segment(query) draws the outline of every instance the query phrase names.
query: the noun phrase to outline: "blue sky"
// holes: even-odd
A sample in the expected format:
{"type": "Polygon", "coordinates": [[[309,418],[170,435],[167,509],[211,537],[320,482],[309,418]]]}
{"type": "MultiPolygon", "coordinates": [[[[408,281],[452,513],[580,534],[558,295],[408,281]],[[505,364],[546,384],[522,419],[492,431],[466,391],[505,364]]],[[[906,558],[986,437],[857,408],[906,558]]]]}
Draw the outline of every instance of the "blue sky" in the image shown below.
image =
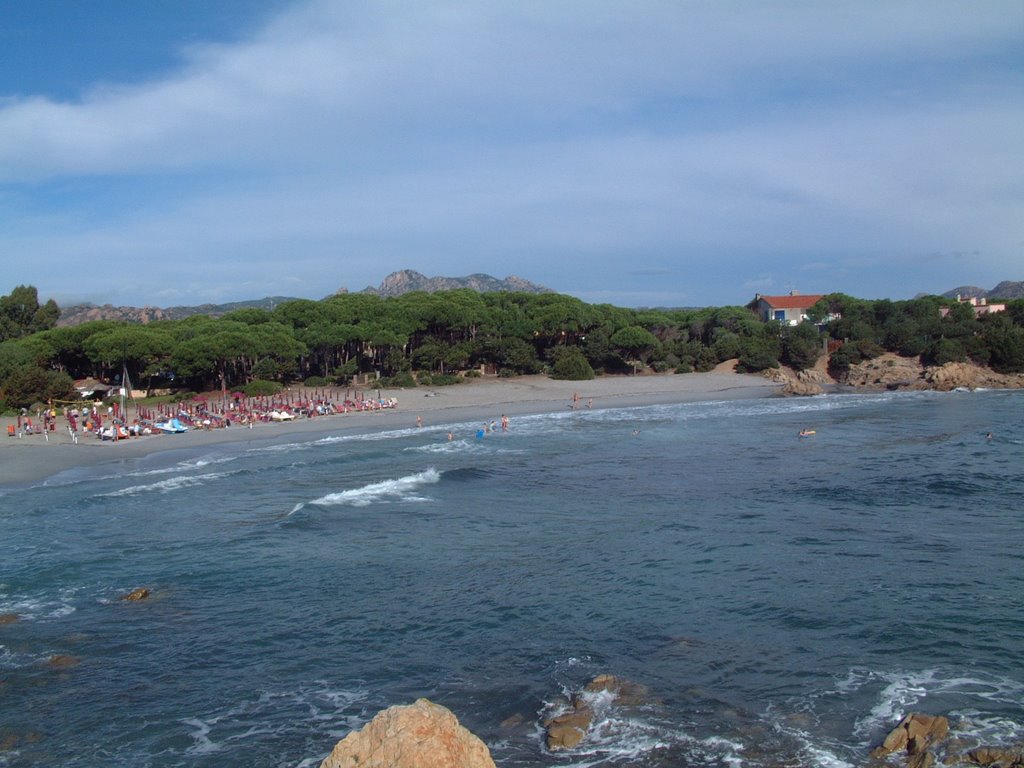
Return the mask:
{"type": "Polygon", "coordinates": [[[284,295],[315,298],[377,284],[391,271],[408,268],[430,275],[515,275],[586,300],[630,307],[746,304],[755,293],[840,291],[865,298],[909,298],[917,293],[1024,278],[1024,2],[904,0],[734,2],[730,0],[451,2],[228,0],[0,1],[0,293],[26,283],[62,304],[78,302],[168,306],[284,295]]]}

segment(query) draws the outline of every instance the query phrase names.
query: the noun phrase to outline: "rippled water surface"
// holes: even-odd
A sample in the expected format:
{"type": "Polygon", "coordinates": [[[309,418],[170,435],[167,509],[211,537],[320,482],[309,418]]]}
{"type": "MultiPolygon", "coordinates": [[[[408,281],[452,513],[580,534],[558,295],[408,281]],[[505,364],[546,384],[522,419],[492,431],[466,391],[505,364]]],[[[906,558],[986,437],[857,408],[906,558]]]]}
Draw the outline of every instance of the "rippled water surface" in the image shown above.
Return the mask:
{"type": "Polygon", "coordinates": [[[218,450],[190,456],[155,456],[92,476],[69,474],[43,486],[0,494],[0,613],[20,616],[0,631],[0,766],[316,766],[337,739],[384,707],[426,696],[445,705],[487,742],[500,766],[606,765],[687,766],[863,765],[867,752],[907,710],[949,715],[965,743],[1021,741],[1024,732],[1024,392],[828,396],[797,400],[770,399],[592,411],[513,419],[510,431],[477,438],[471,424],[218,450]],[[538,723],[561,699],[604,671],[645,685],[650,699],[640,708],[599,707],[595,728],[579,748],[565,755],[546,752],[538,723]],[[153,590],[149,601],[129,604],[118,597],[139,585],[153,590]]]}

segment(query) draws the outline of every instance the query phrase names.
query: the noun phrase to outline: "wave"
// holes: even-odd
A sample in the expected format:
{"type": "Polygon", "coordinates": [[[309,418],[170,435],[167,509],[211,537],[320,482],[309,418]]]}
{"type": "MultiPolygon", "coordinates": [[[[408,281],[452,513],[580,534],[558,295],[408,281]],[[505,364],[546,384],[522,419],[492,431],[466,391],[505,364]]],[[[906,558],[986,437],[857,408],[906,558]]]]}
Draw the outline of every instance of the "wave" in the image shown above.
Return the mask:
{"type": "Polygon", "coordinates": [[[423,486],[439,483],[442,474],[434,468],[430,468],[426,471],[393,479],[385,480],[340,492],[328,494],[307,503],[319,506],[331,506],[344,505],[358,507],[367,506],[374,503],[388,501],[421,501],[425,499],[416,492],[423,486]]]}
{"type": "Polygon", "coordinates": [[[144,485],[137,485],[102,494],[97,494],[97,498],[121,497],[130,496],[153,492],[160,493],[168,493],[185,488],[204,484],[211,481],[238,474],[237,472],[217,472],[198,475],[182,475],[144,485]]]}

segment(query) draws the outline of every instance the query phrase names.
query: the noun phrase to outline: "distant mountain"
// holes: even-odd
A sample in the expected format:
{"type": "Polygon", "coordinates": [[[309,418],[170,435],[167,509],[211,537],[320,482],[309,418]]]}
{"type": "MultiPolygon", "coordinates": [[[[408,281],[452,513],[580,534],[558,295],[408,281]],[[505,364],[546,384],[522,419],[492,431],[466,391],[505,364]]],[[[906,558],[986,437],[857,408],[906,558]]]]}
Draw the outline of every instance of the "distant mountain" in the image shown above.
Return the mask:
{"type": "Polygon", "coordinates": [[[195,306],[178,306],[166,308],[146,307],[141,308],[123,306],[84,304],[62,307],[58,326],[72,326],[96,320],[113,320],[142,323],[144,324],[160,320],[177,320],[199,314],[218,317],[238,309],[251,308],[271,309],[275,306],[294,299],[287,297],[266,297],[261,299],[218,304],[206,304],[195,306]]]}
{"type": "Polygon", "coordinates": [[[368,287],[362,292],[375,294],[384,297],[391,297],[414,291],[424,291],[430,293],[440,291],[467,288],[479,292],[501,292],[552,293],[552,290],[514,276],[498,279],[486,274],[477,273],[464,277],[427,277],[420,273],[412,270],[401,270],[388,275],[377,288],[368,287]]]}
{"type": "Polygon", "coordinates": [[[947,298],[955,298],[959,296],[963,298],[1008,299],[1024,298],[1024,281],[1002,281],[992,289],[988,290],[975,286],[962,286],[950,290],[940,295],[947,298]]]}

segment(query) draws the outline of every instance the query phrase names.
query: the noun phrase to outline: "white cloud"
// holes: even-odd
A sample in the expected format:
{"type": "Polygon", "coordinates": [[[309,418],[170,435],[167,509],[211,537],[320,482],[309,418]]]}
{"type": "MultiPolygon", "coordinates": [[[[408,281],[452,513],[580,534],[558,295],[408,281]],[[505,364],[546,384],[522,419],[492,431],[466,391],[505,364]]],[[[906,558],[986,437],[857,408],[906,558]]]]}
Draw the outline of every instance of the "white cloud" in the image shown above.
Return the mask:
{"type": "Polygon", "coordinates": [[[407,265],[449,274],[490,270],[569,285],[583,262],[594,273],[635,270],[638,252],[654,267],[672,270],[731,258],[750,273],[722,272],[736,284],[757,280],[757,259],[795,257],[787,276],[813,262],[855,270],[857,254],[873,264],[939,250],[976,250],[991,272],[1019,270],[1022,191],[1015,175],[1024,160],[1019,68],[990,64],[1019,53],[1024,12],[1017,3],[905,2],[854,5],[715,2],[448,4],[354,6],[324,0],[298,5],[240,44],[191,47],[180,71],[134,86],[98,85],[73,103],[37,98],[0,102],[0,178],[18,215],[0,213],[0,249],[33,255],[55,275],[69,259],[131,258],[139,265],[134,290],[143,292],[201,264],[179,290],[226,290],[243,263],[249,281],[273,268],[285,252],[313,296],[321,282],[359,288],[407,265]],[[128,179],[140,192],[135,205],[102,207],[111,180],[128,179]],[[50,208],[47,192],[70,178],[85,191],[50,208]]]}

